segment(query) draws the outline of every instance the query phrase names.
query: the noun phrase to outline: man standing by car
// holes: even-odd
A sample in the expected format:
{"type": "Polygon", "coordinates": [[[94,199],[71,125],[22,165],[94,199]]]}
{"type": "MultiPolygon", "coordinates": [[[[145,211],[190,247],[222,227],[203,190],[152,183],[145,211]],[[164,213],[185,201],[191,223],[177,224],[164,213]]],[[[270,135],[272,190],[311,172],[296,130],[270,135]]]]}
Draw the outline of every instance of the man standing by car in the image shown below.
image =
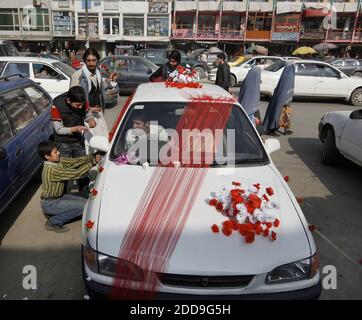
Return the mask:
{"type": "Polygon", "coordinates": [[[181,55],[179,51],[177,50],[172,50],[168,58],[168,62],[165,64],[159,67],[159,69],[154,72],[150,77],[150,82],[159,82],[166,81],[169,76],[172,72],[176,70],[177,66],[181,63],[181,55]]]}
{"type": "MultiPolygon", "coordinates": [[[[54,131],[54,140],[58,147],[60,154],[64,157],[73,158],[82,156],[86,154],[83,133],[88,130],[85,126],[85,122],[89,123],[89,128],[96,128],[96,122],[86,100],[84,91],[81,87],[77,86],[69,89],[69,91],[57,97],[54,101],[51,111],[51,115],[54,131]]],[[[85,178],[78,181],[79,190],[84,196],[88,196],[88,190],[85,188],[89,181],[85,178]]],[[[67,188],[67,192],[70,193],[70,184],[67,188]]]]}
{"type": "Polygon", "coordinates": [[[229,65],[225,61],[226,57],[224,53],[218,53],[217,56],[217,60],[218,66],[216,79],[215,84],[221,87],[225,90],[229,92],[229,88],[231,84],[231,80],[230,69],[229,65]]]}

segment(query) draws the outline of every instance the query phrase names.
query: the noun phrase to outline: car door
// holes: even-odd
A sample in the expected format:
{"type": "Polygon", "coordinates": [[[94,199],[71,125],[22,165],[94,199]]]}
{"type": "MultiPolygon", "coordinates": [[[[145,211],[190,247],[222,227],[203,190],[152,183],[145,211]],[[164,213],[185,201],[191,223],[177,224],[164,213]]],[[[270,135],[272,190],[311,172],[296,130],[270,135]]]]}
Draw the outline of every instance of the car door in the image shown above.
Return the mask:
{"type": "Polygon", "coordinates": [[[2,74],[3,78],[5,76],[9,76],[13,74],[23,74],[27,76],[28,77],[30,77],[30,70],[29,63],[25,62],[8,62],[2,74]]]}
{"type": "Polygon", "coordinates": [[[49,94],[53,99],[59,95],[69,90],[69,80],[63,75],[57,71],[51,66],[47,64],[43,63],[32,63],[31,77],[33,81],[42,86],[49,94]]]}
{"type": "Polygon", "coordinates": [[[19,88],[1,95],[2,100],[4,104],[4,108],[8,116],[16,136],[20,143],[21,143],[24,156],[24,159],[21,170],[18,174],[23,175],[25,179],[30,177],[38,167],[41,159],[39,157],[37,153],[37,144],[41,141],[43,128],[39,122],[37,121],[38,115],[32,104],[23,89],[19,88]]]}
{"type": "Polygon", "coordinates": [[[294,96],[311,96],[315,95],[316,85],[316,77],[315,77],[317,69],[315,65],[311,63],[302,62],[300,63],[295,63],[295,81],[294,96]]]}
{"type": "Polygon", "coordinates": [[[152,74],[152,70],[146,66],[146,64],[140,59],[133,59],[129,58],[128,61],[128,67],[130,82],[130,87],[135,88],[140,84],[148,82],[149,80],[150,75],[152,74]]]}
{"type": "Polygon", "coordinates": [[[361,165],[362,165],[362,138],[361,140],[362,134],[362,109],[352,112],[360,115],[352,119],[350,118],[347,120],[341,132],[340,151],[348,157],[355,161],[361,165]]]}
{"type": "Polygon", "coordinates": [[[324,97],[345,97],[348,92],[349,82],[348,78],[344,75],[338,70],[328,65],[315,63],[317,68],[316,77],[316,95],[324,97]]]}
{"type": "Polygon", "coordinates": [[[4,108],[2,100],[0,103],[0,204],[0,212],[2,211],[22,184],[23,177],[20,173],[23,165],[24,165],[24,154],[22,146],[17,137],[16,138],[4,108]]]}
{"type": "Polygon", "coordinates": [[[358,62],[356,60],[350,59],[348,59],[344,61],[343,69],[341,69],[345,74],[350,75],[355,71],[358,66],[358,62]]]}

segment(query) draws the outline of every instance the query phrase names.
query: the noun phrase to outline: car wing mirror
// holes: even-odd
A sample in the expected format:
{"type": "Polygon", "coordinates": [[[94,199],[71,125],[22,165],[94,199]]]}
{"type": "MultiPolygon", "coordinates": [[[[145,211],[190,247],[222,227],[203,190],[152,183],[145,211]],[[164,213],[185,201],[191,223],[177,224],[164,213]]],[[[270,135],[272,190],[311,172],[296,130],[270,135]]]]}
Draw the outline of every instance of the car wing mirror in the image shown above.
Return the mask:
{"type": "Polygon", "coordinates": [[[90,147],[99,151],[108,152],[110,145],[107,137],[103,136],[95,136],[90,139],[90,144],[89,142],[90,147]]]}
{"type": "Polygon", "coordinates": [[[6,159],[7,156],[7,152],[5,148],[1,147],[0,150],[0,161],[6,159]]]}
{"type": "Polygon", "coordinates": [[[279,150],[280,148],[280,144],[279,140],[271,138],[269,139],[267,139],[264,144],[265,146],[265,148],[268,154],[270,154],[274,152],[279,150]]]}

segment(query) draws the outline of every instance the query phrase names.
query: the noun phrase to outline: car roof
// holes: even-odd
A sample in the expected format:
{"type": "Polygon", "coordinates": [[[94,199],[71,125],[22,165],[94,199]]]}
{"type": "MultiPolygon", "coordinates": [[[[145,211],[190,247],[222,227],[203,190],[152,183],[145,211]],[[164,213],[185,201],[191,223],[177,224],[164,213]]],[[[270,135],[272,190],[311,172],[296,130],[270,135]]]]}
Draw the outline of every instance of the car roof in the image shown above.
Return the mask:
{"type": "Polygon", "coordinates": [[[176,88],[166,88],[164,83],[161,82],[157,83],[146,83],[139,85],[136,91],[132,100],[133,103],[152,102],[167,102],[171,101],[180,102],[186,102],[190,101],[192,96],[199,96],[197,97],[207,96],[215,99],[219,98],[232,99],[237,103],[233,96],[220,87],[212,84],[203,84],[201,88],[197,89],[191,88],[184,88],[180,89],[176,88]]]}
{"type": "Polygon", "coordinates": [[[0,92],[2,92],[13,89],[14,88],[22,86],[26,84],[31,84],[32,82],[30,79],[25,77],[23,78],[19,76],[20,77],[1,77],[0,80],[0,92]],[[4,79],[7,78],[11,78],[7,80],[4,79]]]}
{"type": "Polygon", "coordinates": [[[55,62],[59,62],[59,60],[47,58],[37,57],[16,56],[15,56],[3,56],[5,57],[0,57],[0,61],[19,62],[38,62],[51,64],[55,62]]]}

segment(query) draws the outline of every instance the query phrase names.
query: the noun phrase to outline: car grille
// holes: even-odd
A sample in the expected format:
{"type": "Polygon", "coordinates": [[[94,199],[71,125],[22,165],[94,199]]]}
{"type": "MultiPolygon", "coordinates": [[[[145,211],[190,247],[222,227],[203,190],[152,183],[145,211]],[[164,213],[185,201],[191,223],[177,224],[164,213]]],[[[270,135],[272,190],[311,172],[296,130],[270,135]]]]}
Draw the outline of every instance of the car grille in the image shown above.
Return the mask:
{"type": "Polygon", "coordinates": [[[163,273],[159,273],[158,276],[160,281],[163,285],[170,286],[184,287],[205,288],[239,288],[247,286],[251,282],[253,275],[227,276],[210,276],[188,275],[173,274],[163,273]]]}

